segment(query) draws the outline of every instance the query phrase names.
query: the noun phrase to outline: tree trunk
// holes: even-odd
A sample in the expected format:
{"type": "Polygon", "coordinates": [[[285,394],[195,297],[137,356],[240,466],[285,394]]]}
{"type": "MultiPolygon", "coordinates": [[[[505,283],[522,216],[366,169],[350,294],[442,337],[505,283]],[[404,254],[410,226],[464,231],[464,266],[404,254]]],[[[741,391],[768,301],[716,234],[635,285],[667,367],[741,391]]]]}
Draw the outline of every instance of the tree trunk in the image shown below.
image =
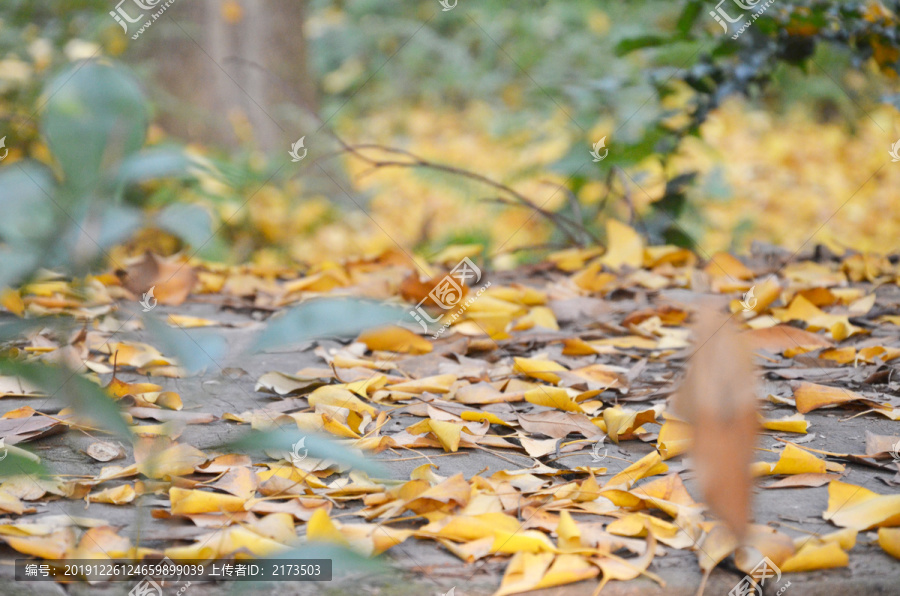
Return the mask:
{"type": "Polygon", "coordinates": [[[160,121],[166,129],[186,141],[229,145],[242,144],[248,140],[241,130],[236,134],[234,116],[250,125],[252,141],[264,151],[282,151],[303,134],[302,126],[291,113],[317,109],[317,90],[307,62],[308,56],[303,29],[306,4],[304,0],[241,0],[228,5],[220,0],[193,2],[182,0],[167,10],[167,16],[136,43],[138,58],[149,63],[155,69],[157,86],[151,88],[161,109],[160,121]],[[294,110],[279,109],[287,104],[294,106],[294,110]]]}

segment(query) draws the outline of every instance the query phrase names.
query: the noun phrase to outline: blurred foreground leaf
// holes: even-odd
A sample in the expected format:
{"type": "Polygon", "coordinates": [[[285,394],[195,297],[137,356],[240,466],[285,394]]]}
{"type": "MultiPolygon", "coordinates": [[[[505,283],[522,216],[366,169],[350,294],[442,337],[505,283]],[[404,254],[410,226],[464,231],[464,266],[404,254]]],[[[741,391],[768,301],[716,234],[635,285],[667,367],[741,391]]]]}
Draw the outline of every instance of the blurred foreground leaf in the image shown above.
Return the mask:
{"type": "Polygon", "coordinates": [[[219,362],[226,354],[227,343],[224,337],[217,333],[207,330],[190,330],[182,328],[174,328],[151,316],[145,316],[143,320],[145,328],[161,347],[164,354],[170,355],[177,359],[179,365],[191,374],[195,374],[205,369],[210,368],[217,370],[221,368],[219,362]]]}
{"type": "Polygon", "coordinates": [[[269,452],[291,453],[295,450],[294,446],[298,444],[303,445],[299,451],[309,457],[326,459],[364,471],[373,477],[385,473],[382,468],[366,458],[360,451],[346,447],[325,436],[316,434],[304,433],[293,427],[265,432],[254,430],[238,440],[225,444],[221,448],[239,452],[244,452],[250,450],[269,452]]]}
{"type": "Polygon", "coordinates": [[[131,431],[122,416],[119,408],[101,387],[71,370],[55,366],[39,364],[6,361],[0,363],[0,374],[19,377],[44,391],[49,397],[58,396],[81,418],[85,418],[98,427],[120,438],[125,439],[131,436],[131,431]]]}
{"type": "Polygon", "coordinates": [[[398,307],[368,300],[349,299],[315,300],[304,303],[281,315],[277,315],[271,318],[260,336],[254,344],[253,351],[259,351],[296,344],[317,337],[355,335],[368,328],[377,327],[398,322],[405,312],[398,307]]]}
{"type": "Polygon", "coordinates": [[[0,477],[6,477],[22,475],[37,476],[48,476],[49,472],[46,467],[42,464],[40,458],[28,451],[17,446],[7,445],[0,450],[0,477]]]}

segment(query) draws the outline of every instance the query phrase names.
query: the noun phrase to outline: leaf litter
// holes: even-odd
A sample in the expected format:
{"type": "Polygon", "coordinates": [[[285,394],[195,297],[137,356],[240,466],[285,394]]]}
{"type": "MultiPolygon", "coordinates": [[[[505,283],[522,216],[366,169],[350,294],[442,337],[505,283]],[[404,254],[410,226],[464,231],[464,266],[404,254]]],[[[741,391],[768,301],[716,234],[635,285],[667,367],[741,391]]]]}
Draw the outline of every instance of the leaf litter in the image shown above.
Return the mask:
{"type": "MultiPolygon", "coordinates": [[[[5,344],[7,354],[24,363],[67,352],[56,362],[84,365],[80,374],[117,404],[134,441],[109,436],[71,407],[49,412],[24,406],[3,413],[0,430],[7,446],[34,445],[53,432],[87,433],[93,440],[80,456],[103,465],[97,474],[72,478],[48,473],[35,482],[5,470],[0,486],[0,540],[24,555],[45,559],[128,557],[223,558],[276,555],[309,543],[335,545],[371,558],[409,541],[431,541],[470,566],[489,560],[507,561],[495,595],[505,595],[586,581],[598,592],[609,582],[644,578],[663,585],[653,562],[670,549],[692,551],[705,578],[726,559],[747,573],[765,556],[788,573],[848,566],[860,532],[887,554],[900,559],[900,496],[847,481],[873,470],[888,488],[896,485],[900,430],[875,433],[830,451],[822,430],[825,415],[895,424],[900,418],[892,362],[900,353],[895,327],[900,319],[900,270],[886,260],[874,274],[852,253],[772,263],[770,257],[717,254],[707,263],[680,247],[650,247],[626,224],[610,223],[608,250],[574,249],[551,255],[545,263],[498,274],[437,339],[410,320],[365,330],[349,342],[297,338],[320,363],[298,370],[270,370],[255,379],[256,409],[211,414],[186,405],[169,380],[195,373],[162,343],[125,340],[119,330],[140,330],[118,307],[155,283],[158,303],[182,308],[197,300],[219,305],[221,313],[260,313],[263,317],[312,298],[336,294],[423,305],[442,274],[438,264],[425,277],[401,254],[354,260],[307,272],[211,267],[199,262],[146,255],[124,271],[86,279],[89,292],[76,295],[63,280],[34,284],[4,294],[19,316],[68,315],[87,322],[82,332],[64,338],[46,328],[5,344]],[[324,454],[272,447],[261,457],[223,449],[205,451],[191,445],[190,425],[232,425],[273,434],[282,428],[331,438],[334,444],[389,466],[392,460],[420,461],[405,480],[363,471],[324,454]],[[154,544],[135,544],[102,519],[39,515],[32,502],[67,500],[129,508],[151,502],[153,520],[182,521],[154,533],[154,544]],[[751,506],[762,488],[788,502],[801,490],[827,495],[821,523],[835,532],[802,534],[757,522],[751,506]],[[440,475],[443,457],[465,457],[476,450],[504,463],[505,469],[440,475]],[[817,449],[796,440],[802,436],[817,440],[817,449]]],[[[1,371],[0,397],[36,403],[53,392],[14,371],[1,371]]],[[[164,324],[172,328],[259,327],[254,324],[169,312],[164,324]]]]}

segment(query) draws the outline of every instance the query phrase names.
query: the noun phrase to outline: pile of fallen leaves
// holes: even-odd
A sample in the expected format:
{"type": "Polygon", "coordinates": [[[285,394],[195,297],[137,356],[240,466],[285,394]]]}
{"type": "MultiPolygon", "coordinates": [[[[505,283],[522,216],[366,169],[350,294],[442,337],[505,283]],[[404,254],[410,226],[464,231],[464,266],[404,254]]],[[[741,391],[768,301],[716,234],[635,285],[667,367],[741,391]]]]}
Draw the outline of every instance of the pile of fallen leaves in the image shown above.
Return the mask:
{"type": "MultiPolygon", "coordinates": [[[[434,308],[432,291],[454,264],[481,247],[452,247],[429,265],[415,264],[404,254],[389,251],[377,258],[328,263],[305,272],[249,267],[228,268],[147,256],[121,271],[86,279],[76,293],[68,279],[48,277],[2,295],[3,307],[19,317],[68,313],[85,324],[64,341],[38,331],[4,345],[6,357],[60,363],[100,383],[121,406],[136,439],[133,446],[98,439],[81,457],[107,463],[96,476],[6,477],[0,484],[0,539],[20,553],[44,559],[172,557],[185,560],[274,556],[308,543],[332,543],[371,557],[413,540],[433,541],[465,562],[509,558],[498,595],[599,578],[598,590],[610,580],[653,579],[653,559],[674,548],[693,551],[705,575],[732,554],[735,566],[748,574],[764,555],[786,573],[846,566],[859,532],[876,531],[880,548],[900,559],[899,433],[868,436],[855,454],[806,447],[826,412],[900,421],[900,400],[891,362],[900,355],[900,268],[894,259],[851,253],[836,255],[824,248],[800,257],[770,247],[742,260],[720,252],[704,263],[683,247],[649,246],[627,225],[609,222],[607,247],[556,252],[540,265],[492,276],[484,292],[468,287],[467,307],[440,336],[423,332],[417,322],[365,331],[350,343],[320,342],[311,347],[320,366],[266,372],[255,381],[258,395],[271,398],[263,408],[221,414],[184,410],[180,394],[165,388],[167,378],[186,375],[176,359],[150,344],[118,338],[141,323],[124,309],[152,285],[160,305],[207,302],[228,311],[268,317],[283,307],[318,296],[357,295],[434,308]],[[716,489],[694,496],[685,486],[710,453],[686,460],[693,437],[716,430],[703,428],[705,395],[694,395],[693,427],[668,403],[694,354],[690,324],[700,303],[741,326],[735,337],[750,346],[764,383],[755,393],[761,413],[752,431],[775,439],[779,449],[761,448],[744,472],[767,490],[827,490],[829,506],[820,514],[835,530],[796,538],[769,525],[751,525],[736,534],[728,526],[728,502],[713,515],[701,501],[723,501],[716,489]],[[190,444],[190,426],[216,423],[274,432],[285,425],[308,434],[323,433],[384,463],[405,456],[424,459],[406,481],[384,478],[326,459],[283,452],[256,459],[243,453],[205,452],[190,444]],[[153,546],[133,542],[101,518],[38,515],[34,502],[62,499],[126,506],[142,496],[154,503],[153,518],[180,521],[194,530],[153,546]],[[480,450],[511,464],[508,470],[441,476],[438,458],[480,450]],[[842,479],[854,467],[877,471],[889,495],[842,479]],[[159,383],[120,380],[134,374],[158,377],[159,383]],[[608,455],[613,443],[633,457],[608,455]]],[[[97,433],[70,411],[42,412],[25,405],[0,417],[0,431],[10,449],[62,430],[97,433]]],[[[18,378],[0,377],[0,396],[38,398],[44,395],[18,378]]],[[[171,313],[167,324],[187,328],[223,326],[220,321],[171,313]]],[[[730,455],[748,447],[727,442],[711,460],[727,469],[730,455]]],[[[703,356],[702,374],[733,355],[719,353],[703,356]]],[[[236,325],[259,325],[252,316],[236,325]]]]}

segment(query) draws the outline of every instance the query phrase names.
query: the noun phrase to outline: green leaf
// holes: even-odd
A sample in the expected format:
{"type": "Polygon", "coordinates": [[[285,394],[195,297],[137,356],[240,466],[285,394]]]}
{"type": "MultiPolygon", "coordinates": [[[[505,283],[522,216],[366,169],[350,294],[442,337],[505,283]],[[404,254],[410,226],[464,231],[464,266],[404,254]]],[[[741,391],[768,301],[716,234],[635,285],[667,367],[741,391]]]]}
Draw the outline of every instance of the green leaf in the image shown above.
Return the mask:
{"type": "Polygon", "coordinates": [[[19,246],[14,248],[5,248],[0,245],[0,261],[3,265],[0,269],[0,287],[15,287],[32,275],[39,265],[39,255],[28,247],[19,246]]]}
{"type": "Polygon", "coordinates": [[[174,357],[182,368],[192,375],[209,368],[217,371],[221,369],[220,362],[226,353],[227,343],[224,337],[217,333],[207,330],[188,329],[177,327],[172,327],[153,316],[145,315],[143,319],[145,329],[156,341],[165,355],[174,357]]]}
{"type": "Polygon", "coordinates": [[[349,299],[315,300],[304,303],[281,315],[275,315],[268,322],[265,329],[254,344],[253,351],[258,351],[292,345],[318,337],[329,336],[353,336],[366,329],[396,323],[402,319],[404,312],[399,307],[373,301],[347,298],[349,299]]]}
{"type": "Polygon", "coordinates": [[[0,451],[0,477],[6,477],[22,475],[37,476],[49,476],[50,472],[41,462],[40,458],[33,454],[29,451],[17,446],[9,445],[5,445],[0,451]]]}
{"type": "Polygon", "coordinates": [[[292,453],[295,445],[300,444],[299,453],[305,453],[310,457],[326,459],[364,471],[373,476],[384,474],[384,469],[367,459],[359,450],[348,448],[324,435],[300,432],[291,422],[292,427],[280,428],[268,431],[253,430],[243,437],[220,447],[222,449],[240,452],[251,450],[275,453],[277,458],[292,453]]]}
{"type": "Polygon", "coordinates": [[[102,249],[127,240],[143,223],[143,213],[135,208],[115,205],[105,206],[98,222],[99,233],[95,235],[94,240],[102,249]]]}
{"type": "Polygon", "coordinates": [[[685,6],[677,22],[676,29],[682,37],[688,36],[696,20],[703,8],[703,3],[698,0],[690,0],[685,6]]]}
{"type": "Polygon", "coordinates": [[[161,178],[181,176],[186,174],[189,163],[189,159],[180,148],[160,148],[145,150],[125,158],[119,168],[118,175],[119,182],[124,184],[141,182],[161,178]]]}
{"type": "Polygon", "coordinates": [[[213,236],[212,223],[212,216],[207,209],[199,205],[179,203],[172,203],[159,212],[156,217],[156,224],[159,228],[171,233],[193,247],[201,247],[213,236]]]}
{"type": "Polygon", "coordinates": [[[149,120],[149,114],[145,97],[136,80],[124,68],[91,60],[73,65],[55,77],[44,90],[46,101],[41,123],[41,129],[48,146],[65,174],[65,184],[74,190],[79,197],[97,187],[103,176],[104,171],[124,157],[136,152],[143,145],[149,120]]]}
{"type": "Polygon", "coordinates": [[[614,52],[618,56],[623,56],[637,50],[652,47],[656,47],[672,42],[671,38],[654,35],[647,35],[625,39],[616,44],[614,52]]]}
{"type": "Polygon", "coordinates": [[[48,169],[35,163],[26,163],[4,169],[0,177],[0,239],[14,245],[32,242],[38,242],[55,235],[62,211],[50,199],[56,192],[57,187],[48,169]]]}
{"type": "Polygon", "coordinates": [[[101,387],[70,370],[56,366],[41,364],[5,361],[0,363],[0,374],[20,377],[52,396],[58,396],[80,417],[90,420],[92,424],[123,439],[130,437],[131,432],[118,406],[101,387]]]}

